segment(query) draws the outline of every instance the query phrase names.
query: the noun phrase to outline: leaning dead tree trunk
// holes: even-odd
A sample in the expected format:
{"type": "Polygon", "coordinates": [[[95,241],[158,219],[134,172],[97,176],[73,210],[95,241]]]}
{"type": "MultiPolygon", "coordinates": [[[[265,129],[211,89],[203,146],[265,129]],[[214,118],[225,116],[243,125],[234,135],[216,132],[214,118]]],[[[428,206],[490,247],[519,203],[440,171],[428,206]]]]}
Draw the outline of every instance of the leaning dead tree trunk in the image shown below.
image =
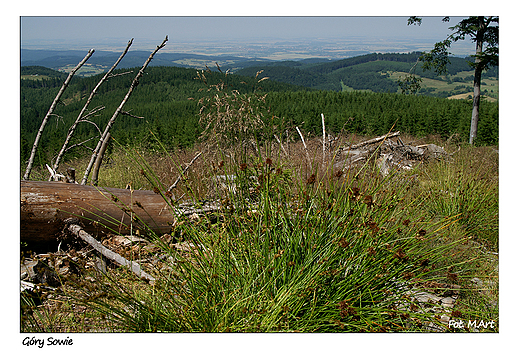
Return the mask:
{"type": "MultiPolygon", "coordinates": [[[[84,106],[80,112],[76,120],[72,125],[69,130],[65,141],[57,157],[53,167],[53,171],[56,172],[62,157],[66,150],[70,140],[77,126],[81,121],[86,119],[92,113],[85,114],[94,96],[96,95],[99,88],[112,74],[112,73],[128,51],[133,41],[133,37],[128,43],[125,49],[121,55],[111,68],[109,69],[103,77],[97,84],[92,91],[86,102],[84,106]]],[[[96,109],[91,112],[98,111],[96,109]]]]}
{"type": "Polygon", "coordinates": [[[95,50],[91,49],[87,54],[69,74],[62,86],[43,120],[39,130],[38,131],[31,153],[25,173],[23,177],[24,180],[28,180],[31,172],[33,163],[37,148],[39,144],[40,139],[46,124],[49,118],[53,113],[59,100],[64,92],[68,86],[71,80],[74,75],[93,54],[95,50]]]}
{"type": "Polygon", "coordinates": [[[159,50],[165,46],[169,36],[166,36],[162,43],[158,46],[156,48],[145,62],[140,70],[137,74],[132,83],[126,95],[114,113],[112,117],[107,124],[104,132],[99,140],[90,160],[89,164],[86,169],[81,184],[85,185],[87,181],[90,172],[97,157],[99,157],[101,147],[107,136],[118,115],[122,113],[122,109],[125,104],[130,96],[134,88],[138,85],[140,77],[144,74],[144,71],[155,55],[159,50]]]}
{"type": "Polygon", "coordinates": [[[107,133],[107,135],[101,146],[99,154],[95,161],[92,173],[92,184],[95,186],[99,185],[98,184],[98,179],[99,171],[101,164],[102,163],[104,154],[107,148],[108,144],[110,140],[110,133],[107,133]]]}

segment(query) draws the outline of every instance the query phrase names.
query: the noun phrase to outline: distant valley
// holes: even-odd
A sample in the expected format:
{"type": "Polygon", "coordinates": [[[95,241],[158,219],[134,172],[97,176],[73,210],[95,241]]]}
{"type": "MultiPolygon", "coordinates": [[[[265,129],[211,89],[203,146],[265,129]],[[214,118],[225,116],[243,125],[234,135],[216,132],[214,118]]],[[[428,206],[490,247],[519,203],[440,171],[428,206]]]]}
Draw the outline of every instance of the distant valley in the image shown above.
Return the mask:
{"type": "MultiPolygon", "coordinates": [[[[261,76],[269,77],[270,80],[321,90],[346,91],[399,92],[398,80],[406,75],[417,61],[420,53],[395,54],[391,53],[380,54],[373,53],[335,60],[319,57],[294,60],[276,60],[245,57],[221,54],[207,55],[184,53],[166,53],[157,53],[150,66],[174,66],[178,67],[217,70],[215,63],[224,71],[246,76],[254,76],[259,71],[263,71],[261,76]]],[[[468,98],[473,90],[472,70],[464,58],[452,57],[447,76],[440,77],[429,71],[423,71],[419,64],[415,73],[422,78],[422,88],[419,94],[446,98],[468,98]]],[[[34,66],[45,67],[63,73],[69,73],[85,55],[86,51],[76,50],[37,50],[21,49],[21,67],[34,66]]],[[[86,77],[102,73],[109,69],[121,53],[106,51],[97,51],[76,75],[86,77]]],[[[498,100],[498,68],[493,68],[484,74],[482,82],[483,95],[492,102],[498,100]]],[[[129,51],[119,65],[120,68],[140,67],[149,55],[149,51],[129,51]]],[[[22,73],[22,78],[33,79],[37,76],[22,73]]]]}

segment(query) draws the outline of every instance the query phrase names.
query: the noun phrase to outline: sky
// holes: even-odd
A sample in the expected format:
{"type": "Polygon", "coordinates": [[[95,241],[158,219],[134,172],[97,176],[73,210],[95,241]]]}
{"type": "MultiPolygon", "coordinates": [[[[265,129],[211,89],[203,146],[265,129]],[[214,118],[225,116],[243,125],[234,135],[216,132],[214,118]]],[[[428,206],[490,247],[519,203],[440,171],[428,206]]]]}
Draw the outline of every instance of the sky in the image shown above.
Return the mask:
{"type": "Polygon", "coordinates": [[[172,40],[238,39],[258,38],[342,38],[350,36],[385,37],[396,37],[403,36],[410,37],[443,39],[449,32],[448,27],[460,21],[459,17],[452,18],[451,23],[443,23],[440,17],[424,17],[422,26],[407,26],[407,16],[375,16],[370,17],[358,16],[318,16],[314,17],[304,16],[237,16],[223,17],[205,16],[199,17],[187,16],[165,17],[137,17],[133,16],[113,17],[68,17],[21,17],[21,41],[28,40],[55,39],[61,40],[114,38],[127,37],[158,39],[168,34],[172,40]]]}
{"type": "Polygon", "coordinates": [[[205,16],[183,16],[161,17],[154,16],[138,17],[133,16],[111,17],[87,17],[65,16],[55,17],[25,16],[20,19],[22,46],[38,42],[80,42],[89,41],[96,42],[135,38],[136,42],[140,40],[161,40],[166,34],[172,42],[224,40],[299,39],[344,39],[354,37],[379,38],[413,38],[437,41],[444,39],[450,32],[448,28],[460,21],[459,17],[453,17],[450,23],[443,23],[440,17],[424,17],[422,26],[407,26],[407,16],[229,16],[225,17],[205,16]]]}

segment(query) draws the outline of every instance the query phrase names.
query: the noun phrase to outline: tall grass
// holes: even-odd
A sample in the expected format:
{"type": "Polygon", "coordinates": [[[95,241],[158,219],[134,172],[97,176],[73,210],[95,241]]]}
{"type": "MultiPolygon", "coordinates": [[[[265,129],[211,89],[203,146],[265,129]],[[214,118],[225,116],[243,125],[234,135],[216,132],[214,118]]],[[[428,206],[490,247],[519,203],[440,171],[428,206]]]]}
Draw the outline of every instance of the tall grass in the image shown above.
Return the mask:
{"type": "Polygon", "coordinates": [[[422,325],[437,321],[432,315],[418,311],[407,311],[397,308],[403,303],[405,287],[418,281],[445,280],[448,270],[453,268],[444,256],[457,242],[444,243],[441,235],[457,216],[433,222],[423,216],[424,196],[410,203],[405,202],[407,182],[397,178],[378,178],[369,164],[346,173],[327,171],[316,166],[311,176],[300,178],[279,159],[251,156],[247,163],[235,164],[228,162],[215,170],[221,173],[237,175],[237,191],[220,193],[221,212],[190,220],[179,218],[173,234],[182,233],[183,239],[191,244],[191,250],[180,252],[156,236],[156,242],[166,254],[155,273],[159,278],[155,286],[146,293],[118,286],[118,281],[108,275],[104,290],[110,298],[90,301],[89,306],[98,309],[116,323],[119,329],[138,332],[165,331],[188,332],[256,332],[291,331],[308,332],[421,330],[422,325]]]}

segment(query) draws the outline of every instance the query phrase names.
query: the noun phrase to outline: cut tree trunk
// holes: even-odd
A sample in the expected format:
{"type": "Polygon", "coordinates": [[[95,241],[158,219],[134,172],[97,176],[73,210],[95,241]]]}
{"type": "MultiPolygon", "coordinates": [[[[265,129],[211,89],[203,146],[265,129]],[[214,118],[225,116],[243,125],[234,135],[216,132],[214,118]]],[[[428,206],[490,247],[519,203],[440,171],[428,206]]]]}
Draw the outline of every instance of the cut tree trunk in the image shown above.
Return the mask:
{"type": "Polygon", "coordinates": [[[31,181],[21,181],[21,230],[20,241],[25,242],[45,242],[56,240],[64,225],[64,220],[71,217],[79,218],[86,230],[95,235],[101,235],[110,231],[122,234],[129,234],[131,230],[149,228],[158,233],[167,233],[171,231],[171,226],[174,221],[174,215],[162,196],[151,191],[108,188],[99,188],[91,186],[57,182],[31,181]]]}

